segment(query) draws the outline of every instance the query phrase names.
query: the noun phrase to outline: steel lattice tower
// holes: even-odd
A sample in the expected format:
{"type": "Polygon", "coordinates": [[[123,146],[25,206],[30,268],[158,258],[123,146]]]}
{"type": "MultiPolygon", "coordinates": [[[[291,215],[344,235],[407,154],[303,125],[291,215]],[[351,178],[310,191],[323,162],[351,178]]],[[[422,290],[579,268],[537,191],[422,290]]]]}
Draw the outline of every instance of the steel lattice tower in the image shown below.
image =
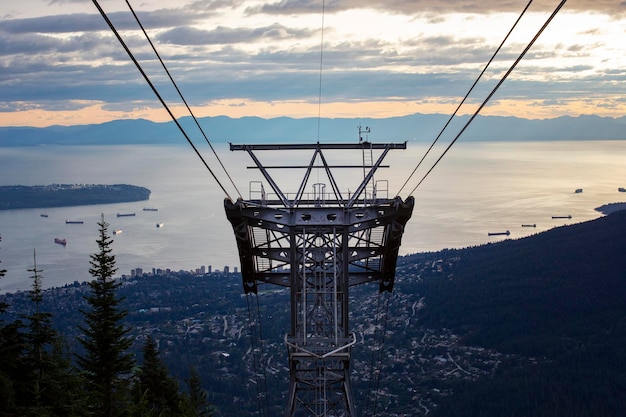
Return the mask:
{"type": "Polygon", "coordinates": [[[252,182],[249,200],[225,201],[226,215],[233,228],[239,253],[245,293],[257,293],[258,287],[266,283],[290,288],[290,330],[285,339],[289,355],[290,382],[286,416],[356,416],[350,381],[351,348],[356,342],[355,335],[350,332],[348,320],[349,312],[348,293],[351,286],[375,282],[379,284],[379,291],[392,291],[397,257],[405,225],[412,213],[414,202],[412,196],[403,201],[400,197],[388,198],[384,181],[374,181],[374,175],[391,149],[406,149],[406,143],[377,144],[362,141],[352,144],[230,145],[231,151],[247,151],[271,189],[268,193],[262,182],[252,182]],[[278,151],[313,151],[308,164],[296,165],[265,166],[256,154],[268,150],[275,159],[278,151]],[[352,194],[342,194],[332,172],[344,168],[363,168],[363,179],[352,194]],[[295,194],[285,194],[270,173],[270,169],[283,172],[305,171],[295,194]],[[351,151],[352,156],[362,151],[362,165],[329,165],[324,151],[351,151]],[[327,192],[325,183],[316,182],[309,186],[312,172],[323,172],[331,191],[327,192]]]}

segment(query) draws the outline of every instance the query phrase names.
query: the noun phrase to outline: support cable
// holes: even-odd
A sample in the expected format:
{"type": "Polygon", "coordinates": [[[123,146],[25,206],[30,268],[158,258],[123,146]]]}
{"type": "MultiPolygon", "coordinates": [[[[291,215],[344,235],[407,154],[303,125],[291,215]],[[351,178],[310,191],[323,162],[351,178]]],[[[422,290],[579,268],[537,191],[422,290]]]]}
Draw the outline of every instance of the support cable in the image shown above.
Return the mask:
{"type": "MultiPolygon", "coordinates": [[[[258,326],[259,344],[260,346],[261,360],[264,356],[264,348],[262,331],[262,327],[260,311],[259,306],[259,299],[258,295],[259,294],[255,295],[256,305],[256,314],[258,326]]],[[[268,401],[269,392],[267,386],[267,366],[261,366],[262,371],[263,375],[263,386],[265,402],[265,408],[268,417],[270,416],[269,407],[269,399],[268,401]]]]}
{"type": "Polygon", "coordinates": [[[259,376],[258,367],[260,366],[258,358],[257,360],[256,337],[256,330],[252,330],[255,326],[255,322],[250,304],[250,294],[246,294],[246,298],[248,315],[248,327],[251,346],[253,361],[254,380],[256,388],[256,392],[258,413],[259,417],[264,415],[264,411],[261,398],[261,385],[259,380],[259,376]]]}
{"type": "Polygon", "coordinates": [[[380,382],[382,371],[382,365],[384,352],[388,318],[389,308],[390,293],[387,292],[385,295],[385,310],[383,318],[383,327],[381,339],[381,347],[379,353],[378,363],[380,364],[380,369],[376,377],[376,385],[375,389],[376,395],[376,399],[374,402],[372,416],[376,416],[378,401],[379,396],[378,395],[380,387],[380,382]]]}
{"type": "Polygon", "coordinates": [[[154,85],[149,78],[120,35],[113,24],[99,4],[97,0],[92,0],[92,1],[116,37],[148,84],[161,103],[183,135],[214,179],[225,194],[227,198],[232,199],[213,171],[208,165],[181,125],[180,124],[154,85]]]}
{"type": "Polygon", "coordinates": [[[167,74],[169,78],[194,121],[217,160],[240,197],[243,197],[230,175],[207,136],[202,128],[183,95],[177,84],[165,64],[152,41],[128,0],[126,2],[136,21],[161,64],[164,70],[167,74]]]}
{"type": "MultiPolygon", "coordinates": [[[[376,353],[373,349],[371,353],[370,364],[370,368],[368,380],[368,387],[366,397],[366,404],[365,409],[363,415],[366,416],[368,415],[373,416],[373,412],[369,413],[370,407],[372,392],[373,381],[375,372],[376,372],[375,367],[377,368],[378,364],[375,359],[376,353]]],[[[378,346],[378,342],[376,336],[376,330],[378,327],[378,322],[381,310],[380,309],[382,293],[379,291],[377,298],[377,304],[375,313],[374,332],[374,346],[378,346]]],[[[380,370],[377,372],[380,373],[380,370]]]]}
{"type": "Polygon", "coordinates": [[[433,170],[467,128],[490,100],[528,51],[533,45],[549,24],[564,5],[567,0],[562,0],[541,28],[511,66],[509,69],[483,102],[444,151],[409,194],[410,197],[433,170]]]}
{"type": "Polygon", "coordinates": [[[443,127],[426,152],[406,180],[396,195],[399,195],[421,165],[424,160],[427,156],[458,112],[469,96],[492,62],[500,51],[517,25],[534,0],[529,0],[529,1],[511,28],[481,72],[472,85],[453,113],[449,118],[443,127]]]}

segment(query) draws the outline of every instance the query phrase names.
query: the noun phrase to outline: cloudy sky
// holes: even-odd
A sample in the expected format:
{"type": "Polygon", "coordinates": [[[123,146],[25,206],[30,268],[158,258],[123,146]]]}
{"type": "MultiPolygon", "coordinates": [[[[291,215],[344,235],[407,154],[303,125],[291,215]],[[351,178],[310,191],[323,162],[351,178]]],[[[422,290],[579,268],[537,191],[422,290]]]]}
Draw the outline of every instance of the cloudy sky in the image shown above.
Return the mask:
{"type": "MultiPolygon", "coordinates": [[[[416,113],[451,113],[529,1],[525,0],[325,0],[281,0],[260,2],[253,0],[129,0],[196,115],[324,117],[384,117],[416,113]]],[[[0,0],[0,126],[36,126],[86,124],[124,118],[148,118],[160,122],[169,118],[90,0],[0,0]]],[[[626,114],[626,5],[619,0],[569,0],[482,114],[513,115],[532,119],[585,114],[618,117],[626,114]]],[[[124,0],[100,0],[100,4],[177,116],[186,114],[124,0]]],[[[556,7],[559,0],[533,1],[529,10],[462,112],[471,114],[556,7]]]]}

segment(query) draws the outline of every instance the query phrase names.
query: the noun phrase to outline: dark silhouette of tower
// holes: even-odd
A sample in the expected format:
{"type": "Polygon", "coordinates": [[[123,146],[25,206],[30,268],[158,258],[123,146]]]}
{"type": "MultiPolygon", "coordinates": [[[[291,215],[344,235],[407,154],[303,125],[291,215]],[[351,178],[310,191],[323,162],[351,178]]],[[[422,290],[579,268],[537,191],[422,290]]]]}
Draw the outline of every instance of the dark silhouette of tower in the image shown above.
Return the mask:
{"type": "Polygon", "coordinates": [[[387,181],[376,181],[374,176],[388,152],[394,149],[406,149],[406,143],[374,144],[360,139],[358,144],[319,144],[230,145],[231,151],[246,151],[266,181],[251,182],[249,200],[225,201],[226,215],[233,228],[239,253],[244,291],[256,293],[259,287],[266,284],[288,287],[290,291],[291,315],[290,329],[285,339],[289,355],[290,382],[286,416],[356,416],[350,381],[351,348],[357,341],[349,326],[349,289],[356,285],[377,282],[381,291],[392,291],[397,257],[405,225],[412,214],[414,198],[387,197],[387,181]],[[350,168],[359,170],[357,186],[352,193],[341,192],[335,171],[348,172],[350,168]],[[264,152],[281,165],[264,165],[258,156],[264,152]],[[349,165],[342,162],[357,153],[363,164],[349,165]],[[340,164],[331,165],[326,156],[331,153],[339,155],[340,164]],[[277,182],[285,182],[298,191],[287,194],[277,182]],[[311,152],[311,156],[299,165],[295,156],[311,152]],[[292,173],[305,172],[301,178],[292,173]]]}

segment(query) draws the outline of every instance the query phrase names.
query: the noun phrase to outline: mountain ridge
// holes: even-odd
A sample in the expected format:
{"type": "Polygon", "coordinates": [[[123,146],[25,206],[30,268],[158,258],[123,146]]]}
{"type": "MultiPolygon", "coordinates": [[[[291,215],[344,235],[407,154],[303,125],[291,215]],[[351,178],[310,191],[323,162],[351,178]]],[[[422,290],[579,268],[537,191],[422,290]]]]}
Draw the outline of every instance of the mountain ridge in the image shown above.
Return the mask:
{"type": "MultiPolygon", "coordinates": [[[[197,119],[210,140],[215,143],[238,142],[314,142],[320,140],[349,142],[358,139],[358,126],[367,126],[371,128],[368,138],[376,142],[399,141],[432,141],[439,133],[449,116],[438,114],[417,114],[379,119],[369,118],[319,118],[320,131],[318,139],[318,117],[301,118],[281,117],[271,118],[251,117],[233,118],[226,116],[205,117],[197,119]]],[[[172,121],[159,123],[143,119],[124,119],[97,124],[66,126],[56,125],[42,128],[32,127],[0,127],[0,147],[19,146],[72,145],[170,144],[182,144],[186,139],[172,121]]],[[[550,119],[526,119],[510,116],[478,116],[461,137],[466,141],[516,140],[521,141],[576,140],[626,140],[626,117],[616,118],[582,115],[576,117],[566,116],[550,119]]],[[[451,140],[469,120],[469,116],[457,116],[452,122],[441,140],[451,140]]],[[[178,120],[193,141],[204,140],[191,117],[183,117],[178,120]]]]}

